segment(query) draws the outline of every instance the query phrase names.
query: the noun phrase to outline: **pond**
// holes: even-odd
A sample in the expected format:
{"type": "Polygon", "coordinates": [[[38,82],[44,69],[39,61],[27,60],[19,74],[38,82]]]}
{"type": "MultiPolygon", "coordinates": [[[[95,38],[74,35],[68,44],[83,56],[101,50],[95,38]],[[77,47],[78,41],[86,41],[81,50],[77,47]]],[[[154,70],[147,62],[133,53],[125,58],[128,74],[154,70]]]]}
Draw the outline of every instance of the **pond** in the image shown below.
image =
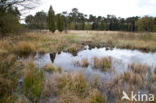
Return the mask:
{"type": "Polygon", "coordinates": [[[91,49],[87,46],[85,46],[82,50],[78,51],[75,55],[75,52],[74,54],[62,51],[61,53],[51,54],[50,53],[42,54],[37,53],[34,59],[36,66],[41,67],[45,65],[46,64],[50,64],[51,62],[54,66],[59,67],[61,67],[63,71],[73,72],[78,71],[82,71],[85,75],[87,77],[90,79],[97,76],[101,79],[106,80],[111,80],[114,76],[116,74],[121,74],[128,69],[129,64],[136,63],[138,63],[142,65],[146,65],[152,67],[150,68],[155,68],[156,64],[156,53],[150,53],[152,52],[146,53],[136,50],[130,50],[126,49],[110,48],[102,47],[104,48],[96,48],[96,47],[91,49]],[[105,72],[101,71],[98,69],[94,69],[92,65],[93,65],[93,58],[95,57],[99,58],[106,57],[111,57],[112,59],[112,65],[113,71],[105,72]],[[87,67],[83,67],[75,65],[76,60],[77,61],[81,61],[84,58],[88,60],[89,64],[87,67]]]}

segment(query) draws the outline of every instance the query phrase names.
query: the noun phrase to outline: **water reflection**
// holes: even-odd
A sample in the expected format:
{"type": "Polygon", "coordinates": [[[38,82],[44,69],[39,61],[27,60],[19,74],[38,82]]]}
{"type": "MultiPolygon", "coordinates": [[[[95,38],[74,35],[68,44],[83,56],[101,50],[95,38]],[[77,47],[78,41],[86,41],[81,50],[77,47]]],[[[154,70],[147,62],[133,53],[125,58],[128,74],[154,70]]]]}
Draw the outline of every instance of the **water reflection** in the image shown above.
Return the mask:
{"type": "Polygon", "coordinates": [[[53,53],[49,54],[49,53],[43,55],[37,54],[35,57],[35,64],[39,67],[40,67],[48,63],[53,63],[55,67],[60,67],[64,70],[62,71],[73,71],[71,72],[82,70],[86,77],[93,77],[97,76],[107,80],[113,79],[112,78],[114,74],[120,74],[124,72],[124,71],[128,69],[128,64],[135,63],[145,64],[151,66],[151,67],[155,67],[156,65],[156,53],[144,53],[140,51],[136,50],[121,49],[115,48],[111,49],[107,48],[95,48],[89,49],[89,47],[87,46],[82,50],[73,55],[72,53],[62,52],[60,54],[56,53],[57,54],[53,53]],[[102,57],[110,57],[108,56],[112,57],[112,68],[115,70],[111,72],[102,72],[98,70],[93,69],[92,66],[93,61],[92,60],[93,57],[101,58],[102,57]],[[74,65],[74,62],[82,59],[84,58],[88,59],[89,65],[88,67],[81,67],[74,65]]]}

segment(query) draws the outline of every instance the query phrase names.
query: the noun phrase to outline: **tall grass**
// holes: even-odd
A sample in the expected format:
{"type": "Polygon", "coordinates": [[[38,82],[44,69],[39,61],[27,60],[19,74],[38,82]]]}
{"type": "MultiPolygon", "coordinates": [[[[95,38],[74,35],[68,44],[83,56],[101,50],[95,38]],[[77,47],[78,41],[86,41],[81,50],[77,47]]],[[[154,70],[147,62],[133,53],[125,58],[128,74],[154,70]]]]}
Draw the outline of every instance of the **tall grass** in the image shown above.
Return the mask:
{"type": "Polygon", "coordinates": [[[70,73],[56,74],[53,78],[49,78],[45,83],[44,90],[44,94],[49,97],[52,95],[54,96],[54,99],[51,99],[51,101],[55,102],[55,98],[57,98],[57,101],[60,102],[64,103],[69,102],[75,102],[75,100],[79,103],[103,103],[104,101],[104,97],[102,96],[100,91],[96,90],[95,90],[87,83],[86,82],[82,73],[80,72],[76,72],[78,73],[70,73]]]}
{"type": "Polygon", "coordinates": [[[35,68],[34,64],[32,63],[34,62],[30,62],[26,65],[28,66],[25,68],[24,80],[23,78],[24,86],[24,93],[26,96],[27,97],[33,102],[39,102],[42,91],[43,83],[44,79],[44,75],[42,71],[39,71],[39,69],[35,68]]]}
{"type": "Polygon", "coordinates": [[[18,43],[15,47],[14,49],[16,50],[14,50],[17,54],[22,55],[30,54],[36,52],[35,50],[36,50],[35,46],[33,46],[35,45],[29,42],[27,42],[21,41],[23,42],[18,42],[18,43]]]}
{"type": "Polygon", "coordinates": [[[77,66],[86,67],[88,67],[89,64],[88,59],[84,58],[79,61],[75,61],[75,63],[73,63],[77,66]]]}
{"type": "Polygon", "coordinates": [[[98,68],[104,71],[110,70],[112,67],[112,58],[110,57],[104,57],[100,58],[94,57],[93,60],[93,68],[99,69],[98,68]]]}

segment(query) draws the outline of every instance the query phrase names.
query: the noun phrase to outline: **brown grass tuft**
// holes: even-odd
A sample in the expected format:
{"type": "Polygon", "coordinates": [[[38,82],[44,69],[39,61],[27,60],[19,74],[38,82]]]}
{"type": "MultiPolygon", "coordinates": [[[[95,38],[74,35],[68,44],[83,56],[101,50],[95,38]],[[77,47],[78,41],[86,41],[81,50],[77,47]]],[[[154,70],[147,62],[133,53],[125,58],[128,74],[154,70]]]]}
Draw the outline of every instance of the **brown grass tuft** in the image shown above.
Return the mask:
{"type": "Polygon", "coordinates": [[[89,64],[88,59],[84,58],[79,61],[77,61],[76,60],[75,65],[83,67],[88,67],[89,64]]]}
{"type": "Polygon", "coordinates": [[[30,54],[36,52],[35,50],[37,49],[35,47],[32,43],[23,41],[21,42],[17,42],[19,43],[15,46],[15,50],[14,51],[19,54],[23,55],[30,54]]]}
{"type": "Polygon", "coordinates": [[[94,57],[93,60],[93,67],[95,68],[99,68],[104,71],[108,71],[107,70],[112,68],[112,58],[110,57],[106,57],[100,58],[94,57]]]}
{"type": "Polygon", "coordinates": [[[136,63],[132,63],[134,64],[129,65],[129,68],[135,73],[145,73],[149,70],[151,69],[145,65],[143,65],[136,63]]]}

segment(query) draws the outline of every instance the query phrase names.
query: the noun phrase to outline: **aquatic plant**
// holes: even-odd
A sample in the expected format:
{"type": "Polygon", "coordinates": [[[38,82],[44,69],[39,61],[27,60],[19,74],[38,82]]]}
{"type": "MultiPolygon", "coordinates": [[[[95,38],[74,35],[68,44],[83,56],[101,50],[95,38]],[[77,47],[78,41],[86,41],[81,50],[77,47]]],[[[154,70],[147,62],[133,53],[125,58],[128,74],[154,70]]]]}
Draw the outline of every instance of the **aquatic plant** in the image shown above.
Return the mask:
{"type": "Polygon", "coordinates": [[[89,64],[88,59],[84,58],[79,61],[76,61],[75,64],[76,66],[87,67],[88,67],[89,64]]]}
{"type": "Polygon", "coordinates": [[[132,63],[134,64],[130,64],[129,67],[134,73],[141,73],[139,74],[144,73],[145,73],[149,70],[151,69],[148,67],[149,66],[139,64],[137,63],[132,63]]]}
{"type": "Polygon", "coordinates": [[[94,57],[93,60],[93,68],[99,69],[98,68],[102,70],[102,71],[106,71],[112,69],[112,58],[110,57],[104,57],[100,58],[94,57]]]}

